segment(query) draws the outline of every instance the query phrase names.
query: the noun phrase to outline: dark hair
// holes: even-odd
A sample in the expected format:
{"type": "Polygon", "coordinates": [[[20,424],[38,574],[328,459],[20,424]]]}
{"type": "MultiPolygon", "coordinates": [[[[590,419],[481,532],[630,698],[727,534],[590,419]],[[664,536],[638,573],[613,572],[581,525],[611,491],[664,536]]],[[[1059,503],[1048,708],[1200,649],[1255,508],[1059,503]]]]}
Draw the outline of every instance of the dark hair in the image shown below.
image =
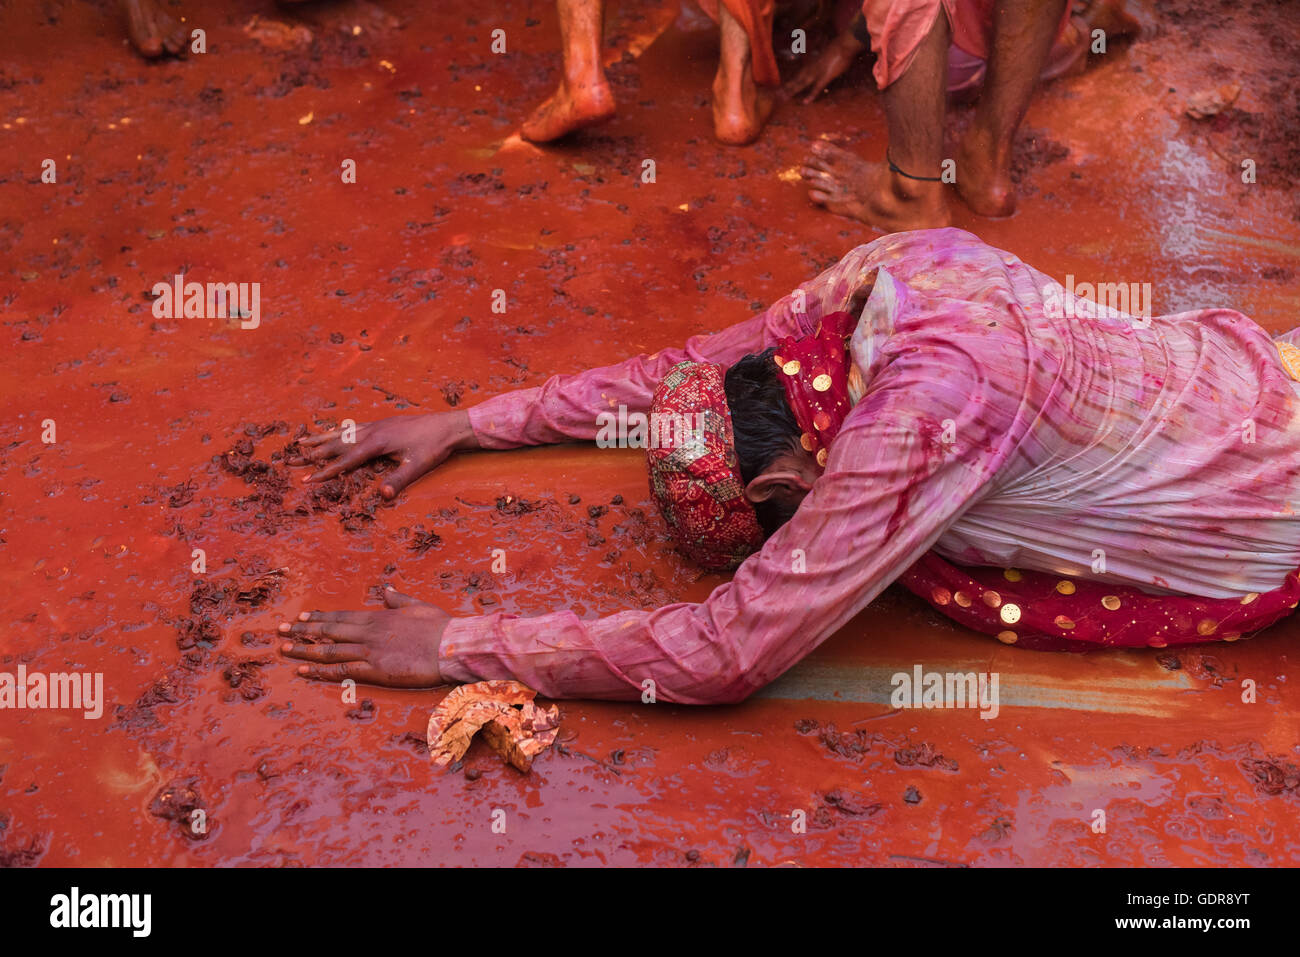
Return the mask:
{"type": "MultiPolygon", "coordinates": [[[[732,365],[725,373],[724,387],[731,416],[736,450],[742,479],[747,484],[769,467],[779,456],[799,448],[800,429],[789,406],[777,374],[774,347],[757,354],[747,355],[732,365]]],[[[795,509],[770,499],[755,504],[755,511],[766,534],[771,535],[793,516],[795,509]]]]}

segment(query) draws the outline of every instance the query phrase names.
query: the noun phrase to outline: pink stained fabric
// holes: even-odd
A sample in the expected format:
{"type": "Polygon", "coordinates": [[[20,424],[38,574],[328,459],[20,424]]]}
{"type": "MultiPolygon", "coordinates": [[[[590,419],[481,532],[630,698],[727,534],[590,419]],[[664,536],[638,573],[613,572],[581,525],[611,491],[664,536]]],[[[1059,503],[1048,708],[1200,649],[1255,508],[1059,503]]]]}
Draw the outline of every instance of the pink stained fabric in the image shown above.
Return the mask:
{"type": "MultiPolygon", "coordinates": [[[[1167,647],[1221,640],[1235,641],[1279,620],[1300,604],[1300,571],[1289,574],[1281,587],[1264,594],[1250,593],[1240,599],[1207,599],[1196,596],[1146,594],[1137,586],[1102,584],[1023,570],[956,566],[931,551],[900,576],[898,582],[949,617],[977,631],[997,636],[1003,643],[1041,650],[1084,651],[1102,647],[1167,647]]],[[[834,439],[852,406],[850,380],[857,370],[849,361],[849,342],[858,319],[847,311],[824,316],[814,337],[783,339],[774,358],[788,403],[801,430],[801,442],[824,470],[834,439]]],[[[1274,340],[1283,367],[1292,379],[1300,382],[1300,347],[1274,340]]]]}
{"type": "MultiPolygon", "coordinates": [[[[934,24],[941,11],[947,16],[951,32],[951,43],[960,50],[982,61],[988,61],[994,24],[994,0],[864,0],[862,7],[871,41],[871,48],[878,58],[872,70],[878,87],[883,90],[907,71],[921,42],[934,24]]],[[[1069,21],[1069,6],[1068,2],[1058,30],[1058,37],[1069,21]]]]}
{"type": "MultiPolygon", "coordinates": [[[[1102,647],[1166,647],[1220,640],[1235,641],[1275,622],[1300,604],[1300,571],[1288,575],[1281,587],[1264,594],[1250,593],[1240,599],[1207,599],[1195,596],[1147,594],[1136,586],[1103,584],[1014,569],[956,566],[930,551],[899,577],[898,582],[951,618],[975,630],[994,635],[1005,643],[1042,650],[1084,651],[1102,647]]],[[[801,442],[823,469],[841,424],[852,407],[850,380],[857,370],[850,362],[849,343],[858,321],[849,311],[824,316],[814,337],[782,339],[774,358],[788,403],[801,430],[801,442]]],[[[1282,366],[1293,380],[1300,381],[1300,347],[1275,340],[1282,366]]]]}
{"type": "Polygon", "coordinates": [[[856,291],[875,281],[850,347],[868,388],[841,427],[823,474],[793,519],[701,604],[682,603],[585,621],[567,610],[528,619],[502,614],[454,620],[445,631],[439,662],[448,679],[516,678],[548,697],[638,698],[650,679],[660,700],[707,704],[739,700],[771,681],[841,627],[931,550],[949,563],[1028,571],[1218,600],[1276,591],[1300,562],[1300,399],[1267,333],[1237,311],[1208,309],[1137,322],[1117,317],[1089,318],[1087,308],[1050,277],[959,229],[895,233],[853,250],[837,264],[749,321],[671,349],[495,398],[469,410],[480,444],[493,449],[596,437],[598,414],[621,405],[645,412],[657,381],[684,357],[727,364],[790,336],[811,335],[822,317],[851,306],[856,291]],[[1105,552],[1105,574],[1090,572],[1097,548],[1105,552]]]}

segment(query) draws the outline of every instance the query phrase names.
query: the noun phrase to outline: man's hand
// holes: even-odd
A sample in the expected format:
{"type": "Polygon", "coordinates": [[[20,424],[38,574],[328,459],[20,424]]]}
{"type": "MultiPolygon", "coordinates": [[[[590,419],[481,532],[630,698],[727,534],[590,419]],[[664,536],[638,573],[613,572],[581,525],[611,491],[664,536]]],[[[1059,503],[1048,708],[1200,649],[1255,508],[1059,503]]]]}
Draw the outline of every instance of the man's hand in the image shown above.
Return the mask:
{"type": "Polygon", "coordinates": [[[349,678],[359,682],[399,688],[430,688],[444,683],[438,667],[438,654],[443,632],[451,617],[440,609],[386,587],[384,597],[387,608],[380,610],[348,612],[302,612],[297,622],[280,624],[279,633],[298,639],[283,644],[280,650],[285,656],[309,662],[298,667],[298,673],[309,678],[328,681],[340,681],[349,678]]]}
{"type": "Polygon", "coordinates": [[[386,475],[380,493],[390,500],[416,480],[445,461],[453,451],[479,448],[466,411],[419,415],[392,417],[356,426],[355,442],[344,442],[343,430],[339,429],[298,440],[306,462],[324,467],[304,478],[304,482],[322,481],[354,469],[377,457],[390,456],[399,460],[399,467],[386,475]]]}
{"type": "Polygon", "coordinates": [[[830,84],[847,70],[854,60],[866,47],[849,30],[837,36],[813,61],[802,68],[781,90],[787,98],[796,98],[803,93],[807,94],[799,101],[805,105],[814,101],[830,84]]]}

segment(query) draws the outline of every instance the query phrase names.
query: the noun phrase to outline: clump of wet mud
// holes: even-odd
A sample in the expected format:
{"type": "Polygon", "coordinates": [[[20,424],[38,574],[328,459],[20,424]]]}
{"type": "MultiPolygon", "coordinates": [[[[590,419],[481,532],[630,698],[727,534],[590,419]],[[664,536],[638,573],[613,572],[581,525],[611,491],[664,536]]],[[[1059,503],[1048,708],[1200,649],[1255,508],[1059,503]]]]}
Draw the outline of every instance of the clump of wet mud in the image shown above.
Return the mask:
{"type": "Polygon", "coordinates": [[[835,788],[822,795],[823,806],[817,809],[814,818],[823,813],[829,818],[832,810],[845,817],[862,818],[870,817],[882,810],[883,804],[871,801],[865,797],[843,788],[835,788]]]}
{"type": "Polygon", "coordinates": [[[250,489],[249,494],[233,499],[230,504],[237,510],[249,515],[248,520],[232,524],[234,531],[271,535],[301,519],[317,513],[334,513],[343,527],[350,532],[361,531],[373,523],[376,510],[391,505],[379,494],[375,478],[396,467],[391,460],[378,459],[340,476],[306,486],[292,480],[291,467],[305,462],[299,441],[310,433],[307,425],[300,425],[288,442],[259,458],[257,445],[268,437],[289,435],[289,426],[283,420],[267,424],[249,424],[230,450],[213,458],[213,466],[223,473],[240,478],[250,489]]]}
{"type": "Polygon", "coordinates": [[[139,729],[159,726],[161,719],[155,714],[154,709],[162,705],[175,704],[181,700],[182,692],[178,678],[168,673],[153,682],[131,706],[117,706],[117,724],[128,729],[139,729]]]}
{"type": "Polygon", "coordinates": [[[951,772],[956,772],[960,769],[956,760],[947,757],[928,743],[923,743],[918,746],[910,746],[897,749],[894,756],[897,764],[903,767],[932,767],[951,772]]]}
{"type": "Polygon", "coordinates": [[[424,530],[422,526],[416,526],[410,533],[408,548],[418,555],[422,554],[441,545],[443,539],[436,532],[424,530]]]}
{"type": "Polygon", "coordinates": [[[854,760],[858,760],[878,745],[882,751],[893,750],[894,761],[901,767],[935,768],[956,773],[959,769],[958,761],[945,756],[929,743],[913,744],[905,739],[896,745],[884,736],[861,729],[848,732],[840,732],[834,723],[822,724],[812,717],[796,720],[794,726],[797,733],[807,736],[815,736],[821,745],[833,755],[854,760]]]}
{"type": "Polygon", "coordinates": [[[270,659],[244,657],[225,663],[221,676],[235,693],[227,696],[227,700],[232,700],[237,697],[245,701],[255,701],[269,693],[261,669],[270,663],[270,659]]]}
{"type": "MultiPolygon", "coordinates": [[[[24,868],[36,866],[46,849],[46,841],[41,835],[33,835],[26,841],[10,847],[0,842],[0,868],[24,868]]],[[[8,820],[8,815],[0,814],[0,835],[7,828],[8,820]]]]}
{"type": "Polygon", "coordinates": [[[345,713],[345,717],[351,720],[362,721],[369,721],[374,719],[378,713],[375,705],[372,699],[366,698],[361,700],[357,706],[349,710],[345,713]]]}
{"type": "Polygon", "coordinates": [[[279,593],[288,570],[284,568],[267,569],[263,561],[255,560],[238,569],[237,573],[225,578],[198,578],[192,584],[189,614],[174,621],[178,647],[183,651],[211,649],[220,643],[224,626],[237,615],[246,613],[267,603],[279,593]]]}
{"type": "Polygon", "coordinates": [[[208,837],[207,810],[199,791],[197,777],[182,780],[173,780],[158,791],[150,802],[148,810],[151,815],[175,822],[181,834],[188,839],[198,841],[208,837]],[[202,826],[199,826],[200,817],[194,811],[202,811],[202,826]]]}
{"type": "Polygon", "coordinates": [[[875,741],[876,736],[864,730],[840,733],[834,723],[829,723],[824,726],[815,719],[806,718],[795,721],[795,730],[802,735],[814,735],[828,751],[841,757],[856,759],[869,752],[875,741]]]}
{"type": "Polygon", "coordinates": [[[1279,757],[1271,756],[1267,758],[1247,758],[1240,761],[1240,766],[1259,792],[1268,796],[1288,795],[1294,798],[1300,798],[1300,767],[1279,757]]]}
{"type": "Polygon", "coordinates": [[[1022,128],[1017,134],[1010,175],[1012,181],[1024,195],[1029,195],[1037,192],[1037,188],[1027,181],[1031,172],[1061,162],[1071,154],[1068,147],[1050,137],[1045,130],[1026,128],[1022,128]]]}

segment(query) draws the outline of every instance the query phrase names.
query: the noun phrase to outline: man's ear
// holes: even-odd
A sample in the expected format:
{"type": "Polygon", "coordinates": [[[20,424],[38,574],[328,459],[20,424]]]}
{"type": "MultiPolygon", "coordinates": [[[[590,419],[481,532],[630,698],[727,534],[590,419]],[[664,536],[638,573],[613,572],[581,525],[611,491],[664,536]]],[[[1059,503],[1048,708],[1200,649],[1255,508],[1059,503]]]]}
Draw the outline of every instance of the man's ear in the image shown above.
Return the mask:
{"type": "Polygon", "coordinates": [[[762,473],[749,482],[745,489],[745,497],[752,503],[759,503],[781,495],[806,493],[811,488],[799,472],[794,469],[762,473]]]}

